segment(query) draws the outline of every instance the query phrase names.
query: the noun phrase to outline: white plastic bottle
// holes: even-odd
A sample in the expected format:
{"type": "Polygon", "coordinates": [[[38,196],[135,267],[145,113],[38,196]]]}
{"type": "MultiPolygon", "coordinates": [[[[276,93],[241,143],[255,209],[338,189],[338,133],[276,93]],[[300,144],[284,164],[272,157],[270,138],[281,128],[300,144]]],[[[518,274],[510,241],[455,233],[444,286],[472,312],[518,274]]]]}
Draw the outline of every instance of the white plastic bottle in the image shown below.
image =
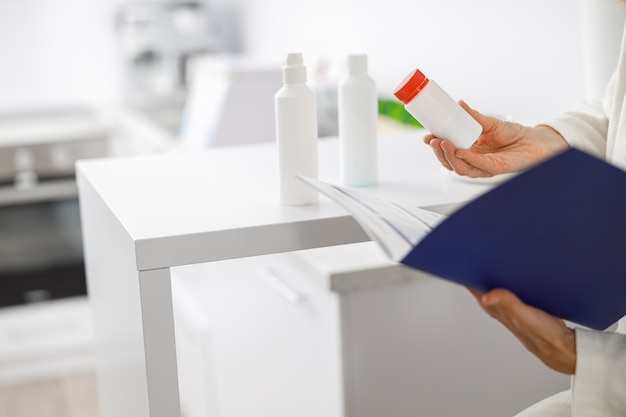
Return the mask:
{"type": "Polygon", "coordinates": [[[368,67],[367,54],[349,55],[347,59],[347,75],[340,80],[338,87],[338,122],[341,159],[341,175],[343,183],[350,186],[364,186],[377,184],[378,178],[378,105],[376,83],[368,74],[368,67]]]}
{"type": "Polygon", "coordinates": [[[283,204],[292,205],[302,205],[315,203],[319,200],[318,192],[295,177],[298,174],[314,178],[318,178],[317,117],[316,94],[306,83],[307,79],[306,68],[303,63],[302,53],[289,53],[283,68],[283,87],[275,94],[275,115],[277,142],[279,155],[280,197],[283,204]]]}
{"type": "Polygon", "coordinates": [[[425,77],[418,68],[407,75],[394,91],[394,95],[404,104],[407,111],[414,117],[428,130],[437,137],[449,140],[458,148],[469,148],[482,133],[482,126],[473,118],[437,84],[425,77]]]}

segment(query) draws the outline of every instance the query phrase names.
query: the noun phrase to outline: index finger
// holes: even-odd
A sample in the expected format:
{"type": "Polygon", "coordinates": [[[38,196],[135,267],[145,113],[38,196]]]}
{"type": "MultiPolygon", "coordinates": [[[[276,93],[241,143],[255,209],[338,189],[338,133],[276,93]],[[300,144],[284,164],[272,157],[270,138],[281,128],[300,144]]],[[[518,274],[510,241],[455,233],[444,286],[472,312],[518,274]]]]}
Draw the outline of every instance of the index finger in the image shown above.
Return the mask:
{"type": "Polygon", "coordinates": [[[447,141],[442,141],[440,145],[444,156],[451,169],[459,175],[471,177],[489,177],[491,174],[477,166],[473,165],[464,159],[459,158],[457,155],[457,151],[463,151],[461,150],[457,150],[451,142],[447,141]]]}

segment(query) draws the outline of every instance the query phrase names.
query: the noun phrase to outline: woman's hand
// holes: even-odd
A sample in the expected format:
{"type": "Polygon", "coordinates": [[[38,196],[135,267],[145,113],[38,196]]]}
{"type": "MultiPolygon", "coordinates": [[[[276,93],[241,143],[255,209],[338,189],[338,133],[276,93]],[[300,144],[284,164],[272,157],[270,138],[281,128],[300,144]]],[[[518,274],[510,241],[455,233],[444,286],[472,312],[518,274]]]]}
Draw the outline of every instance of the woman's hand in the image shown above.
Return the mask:
{"type": "Polygon", "coordinates": [[[514,294],[508,290],[499,288],[485,293],[470,289],[481,307],[490,315],[498,320],[514,334],[528,350],[540,359],[544,364],[557,371],[567,374],[574,374],[576,367],[576,347],[574,330],[566,326],[562,320],[543,311],[525,304],[514,294]]]}
{"type": "Polygon", "coordinates": [[[562,150],[568,146],[560,134],[548,126],[527,127],[516,123],[503,121],[492,117],[486,116],[471,108],[461,100],[460,105],[483,127],[483,132],[473,145],[468,149],[457,149],[450,141],[427,134],[424,138],[424,142],[431,146],[436,156],[443,166],[461,175],[472,177],[488,177],[498,174],[520,171],[526,167],[562,150]]]}

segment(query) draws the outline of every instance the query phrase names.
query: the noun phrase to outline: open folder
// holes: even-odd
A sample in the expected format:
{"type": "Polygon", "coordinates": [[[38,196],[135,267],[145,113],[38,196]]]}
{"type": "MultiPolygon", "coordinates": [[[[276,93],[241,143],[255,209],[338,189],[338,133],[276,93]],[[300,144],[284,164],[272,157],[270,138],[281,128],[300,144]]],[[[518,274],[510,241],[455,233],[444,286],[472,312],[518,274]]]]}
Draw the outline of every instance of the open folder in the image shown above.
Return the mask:
{"type": "Polygon", "coordinates": [[[528,169],[466,204],[447,217],[427,210],[396,204],[354,189],[330,184],[306,177],[300,179],[343,206],[392,260],[478,290],[485,291],[498,287],[509,289],[525,302],[565,320],[595,329],[605,329],[626,314],[626,172],[573,147],[528,169]]]}

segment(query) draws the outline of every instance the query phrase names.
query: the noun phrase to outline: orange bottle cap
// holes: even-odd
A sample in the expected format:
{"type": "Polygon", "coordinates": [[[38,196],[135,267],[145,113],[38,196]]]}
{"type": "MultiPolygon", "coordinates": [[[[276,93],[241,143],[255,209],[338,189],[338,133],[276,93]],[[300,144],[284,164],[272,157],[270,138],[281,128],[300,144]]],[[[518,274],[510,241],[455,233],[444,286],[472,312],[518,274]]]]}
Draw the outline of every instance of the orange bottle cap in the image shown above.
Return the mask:
{"type": "Polygon", "coordinates": [[[412,100],[424,87],[428,84],[429,80],[419,69],[415,69],[404,78],[396,88],[393,94],[403,103],[406,104],[412,100]]]}

